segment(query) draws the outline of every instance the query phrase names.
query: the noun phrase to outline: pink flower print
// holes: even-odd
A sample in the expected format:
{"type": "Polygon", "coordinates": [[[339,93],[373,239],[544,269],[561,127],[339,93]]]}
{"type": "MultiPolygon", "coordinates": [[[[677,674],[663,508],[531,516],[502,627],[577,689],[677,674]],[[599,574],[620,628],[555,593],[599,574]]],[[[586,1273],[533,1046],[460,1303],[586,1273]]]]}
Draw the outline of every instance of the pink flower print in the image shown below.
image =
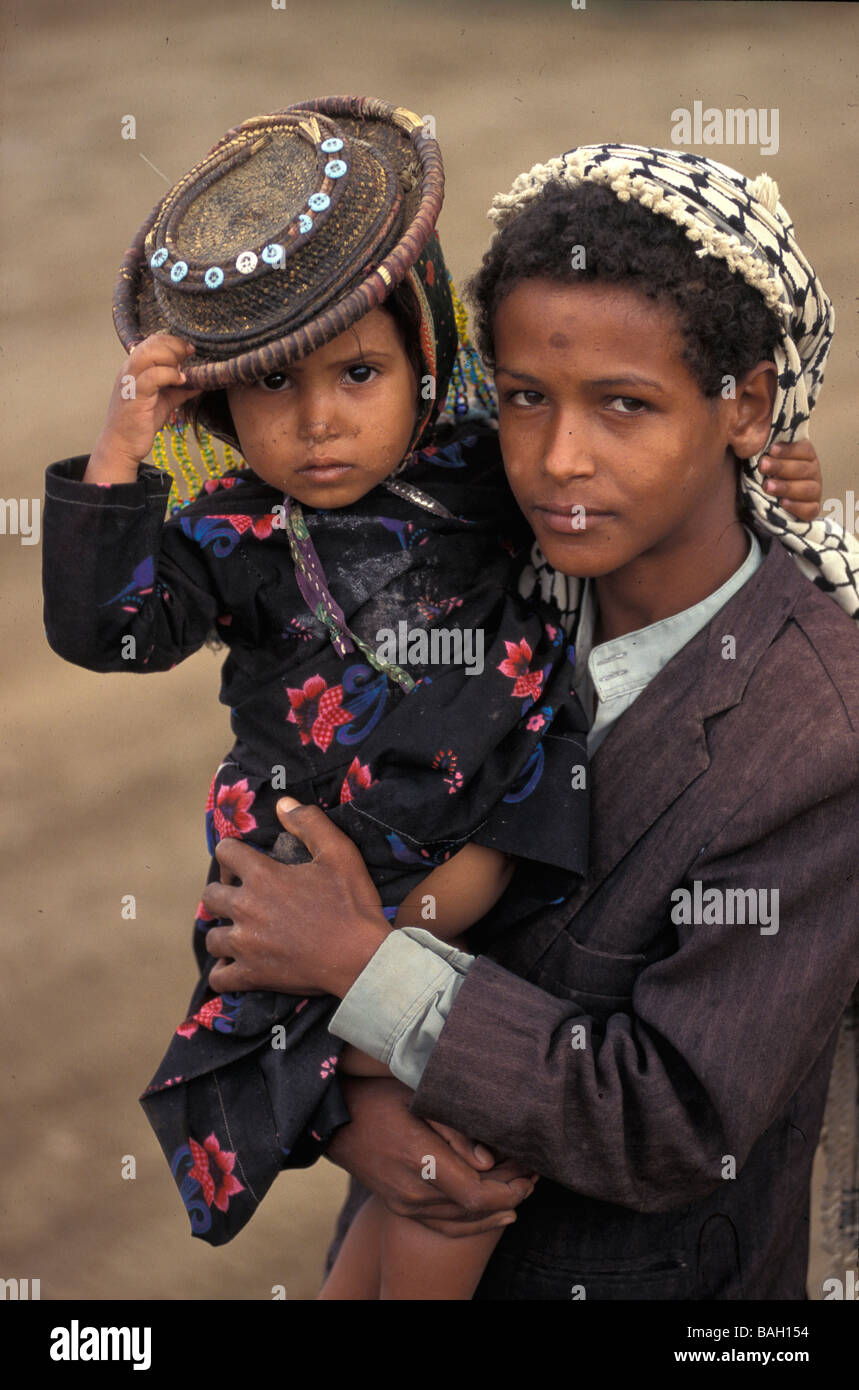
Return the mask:
{"type": "Polygon", "coordinates": [[[253,526],[253,520],[249,515],[235,514],[227,514],[207,513],[207,519],[215,521],[223,521],[232,526],[240,535],[253,526]]]}
{"type": "Polygon", "coordinates": [[[449,786],[449,794],[455,794],[464,784],[463,774],[457,770],[457,755],[451,750],[440,750],[433,759],[432,768],[451,774],[443,779],[449,786]]]}
{"type": "Polygon", "coordinates": [[[249,810],[255,799],[255,793],[249,790],[246,777],[231,786],[223,786],[218,789],[214,811],[214,825],[218,839],[229,837],[240,837],[257,826],[255,818],[249,814],[249,810]]]}
{"type": "Polygon", "coordinates": [[[340,792],[340,805],[351,801],[359,790],[368,789],[378,784],[377,779],[373,779],[369,765],[362,765],[356,755],[348,769],[340,792]]]}
{"type": "Polygon", "coordinates": [[[233,1152],[222,1150],[213,1132],[205,1140],[202,1146],[190,1137],[188,1143],[195,1162],[188,1175],[199,1182],[207,1205],[211,1207],[213,1203],[222,1213],[227,1211],[230,1197],[245,1190],[232,1173],[237,1155],[233,1152]]]}
{"type": "Polygon", "coordinates": [[[284,530],[283,522],[280,516],[274,513],[270,513],[263,517],[256,520],[253,524],[253,531],[255,536],[260,539],[264,539],[269,538],[274,530],[284,530]]]}
{"type": "Polygon", "coordinates": [[[520,698],[529,696],[535,700],[539,698],[542,689],[543,671],[533,671],[529,669],[533,653],[527,641],[523,638],[518,644],[505,641],[508,657],[496,667],[501,673],[516,680],[512,691],[513,697],[520,698]]]}
{"type": "Polygon", "coordinates": [[[214,1027],[214,1018],[221,1014],[223,1007],[223,1000],[221,996],[216,996],[215,998],[207,1002],[197,1013],[186,1020],[176,1029],[177,1034],[189,1039],[197,1030],[200,1025],[212,1031],[214,1027]]]}
{"type": "Polygon", "coordinates": [[[249,515],[239,514],[214,514],[208,514],[209,519],[223,521],[230,525],[241,535],[250,529],[258,539],[265,539],[270,537],[274,529],[282,529],[282,524],[278,515],[274,513],[255,519],[249,515]]]}
{"type": "Polygon", "coordinates": [[[541,713],[539,713],[532,716],[527,723],[527,729],[530,731],[538,731],[542,729],[546,722],[545,716],[541,713]]]}
{"type": "Polygon", "coordinates": [[[329,1079],[334,1073],[336,1068],[337,1060],[337,1056],[331,1056],[323,1061],[320,1073],[321,1079],[329,1079]]]}
{"type": "Polygon", "coordinates": [[[312,742],[325,753],[330,746],[336,728],[352,720],[353,714],[342,708],[343,685],[327,687],[324,677],[317,675],[308,679],[301,689],[287,687],[287,693],[292,707],[286,720],[297,725],[302,744],[306,745],[312,742]]]}

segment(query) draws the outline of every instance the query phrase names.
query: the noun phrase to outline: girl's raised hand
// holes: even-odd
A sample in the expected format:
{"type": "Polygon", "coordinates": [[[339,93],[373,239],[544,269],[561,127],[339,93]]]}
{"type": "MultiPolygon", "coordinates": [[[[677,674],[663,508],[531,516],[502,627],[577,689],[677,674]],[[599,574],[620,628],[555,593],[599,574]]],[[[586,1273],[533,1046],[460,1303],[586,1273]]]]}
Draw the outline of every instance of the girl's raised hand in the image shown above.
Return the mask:
{"type": "Polygon", "coordinates": [[[768,477],[764,487],[770,495],[779,499],[779,504],[799,520],[810,521],[819,513],[822,496],[822,476],[820,463],[810,439],[785,443],[775,443],[760,462],[761,471],[768,477]]]}
{"type": "Polygon", "coordinates": [[[184,364],[194,349],[191,344],[173,335],[159,333],[150,336],[134,347],[115,382],[108,409],[107,419],[90,457],[83,481],[91,483],[120,483],[136,480],[139,464],[149,453],[156,435],[166,422],[175,408],[201,392],[194,388],[184,388],[184,364]]]}

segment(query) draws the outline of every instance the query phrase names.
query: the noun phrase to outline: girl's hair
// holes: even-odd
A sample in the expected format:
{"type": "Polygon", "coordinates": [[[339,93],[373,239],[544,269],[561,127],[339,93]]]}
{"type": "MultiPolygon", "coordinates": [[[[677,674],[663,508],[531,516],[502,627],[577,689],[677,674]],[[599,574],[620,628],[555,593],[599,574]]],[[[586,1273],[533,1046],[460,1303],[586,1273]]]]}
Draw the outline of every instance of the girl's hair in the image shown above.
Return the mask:
{"type": "MultiPolygon", "coordinates": [[[[407,284],[400,283],[379,306],[393,318],[417,382],[416,410],[422,374],[426,371],[420,349],[420,311],[413,292],[407,284]]],[[[202,429],[239,450],[240,445],[228,403],[226,390],[207,391],[188,401],[182,408],[185,419],[193,428],[198,439],[202,429]]],[[[360,326],[360,321],[349,332],[360,326]]]]}
{"type": "Polygon", "coordinates": [[[584,282],[603,282],[630,287],[674,309],[684,341],[683,358],[705,397],[720,395],[726,374],[738,379],[760,360],[771,359],[780,335],[779,321],[761,296],[719,258],[696,256],[695,245],[671,219],[651,212],[632,199],[623,203],[610,188],[586,182],[572,186],[554,180],[496,235],[466,290],[475,306],[478,343],[485,361],[494,366],[493,318],[501,301],[524,279],[549,279],[572,285],[584,282]]]}

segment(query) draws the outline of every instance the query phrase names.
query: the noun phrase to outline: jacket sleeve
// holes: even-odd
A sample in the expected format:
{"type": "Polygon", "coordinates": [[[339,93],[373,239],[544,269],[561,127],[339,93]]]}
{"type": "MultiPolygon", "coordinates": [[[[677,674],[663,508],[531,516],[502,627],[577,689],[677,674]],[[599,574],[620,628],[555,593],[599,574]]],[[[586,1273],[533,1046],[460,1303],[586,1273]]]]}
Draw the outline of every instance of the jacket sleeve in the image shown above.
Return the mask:
{"type": "Polygon", "coordinates": [[[156,468],[142,464],[135,482],[108,486],[81,482],[88,458],[81,456],[51,465],[47,471],[43,531],[43,581],[45,630],[50,647],[65,659],[93,671],[157,671],[169,669],[202,646],[221,609],[199,549],[176,524],[164,523],[169,479],[156,468]]]}
{"type": "MultiPolygon", "coordinates": [[[[421,1079],[412,1110],[421,1117],[449,1124],[560,1184],[589,1197],[643,1211],[662,1211],[699,1200],[719,1187],[727,1155],[740,1170],[754,1143],[779,1116],[827,1046],[859,976],[859,909],[854,828],[859,824],[859,761],[854,733],[848,740],[832,739],[814,764],[807,758],[796,768],[787,753],[758,794],[734,813],[704,848],[678,887],[704,895],[711,889],[766,890],[769,922],[713,923],[674,926],[680,941],[673,953],[644,967],[634,980],[630,1012],[609,1012],[598,1021],[570,1000],[560,999],[481,956],[467,973],[421,1079]]],[[[668,895],[666,923],[681,901],[668,895]]]]}

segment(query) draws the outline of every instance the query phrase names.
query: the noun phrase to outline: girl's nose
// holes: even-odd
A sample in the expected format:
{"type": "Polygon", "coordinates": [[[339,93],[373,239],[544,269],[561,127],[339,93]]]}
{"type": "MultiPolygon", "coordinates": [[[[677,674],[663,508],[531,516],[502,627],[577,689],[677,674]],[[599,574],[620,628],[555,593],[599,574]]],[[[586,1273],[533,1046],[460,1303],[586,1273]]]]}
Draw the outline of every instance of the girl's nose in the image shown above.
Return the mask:
{"type": "Polygon", "coordinates": [[[328,419],[315,419],[303,420],[299,429],[299,436],[308,442],[321,441],[329,437],[332,432],[328,419]]]}
{"type": "Polygon", "coordinates": [[[298,402],[298,437],[306,443],[316,443],[325,441],[338,433],[337,412],[336,403],[331,392],[321,383],[312,383],[308,381],[301,384],[298,402]]]}

